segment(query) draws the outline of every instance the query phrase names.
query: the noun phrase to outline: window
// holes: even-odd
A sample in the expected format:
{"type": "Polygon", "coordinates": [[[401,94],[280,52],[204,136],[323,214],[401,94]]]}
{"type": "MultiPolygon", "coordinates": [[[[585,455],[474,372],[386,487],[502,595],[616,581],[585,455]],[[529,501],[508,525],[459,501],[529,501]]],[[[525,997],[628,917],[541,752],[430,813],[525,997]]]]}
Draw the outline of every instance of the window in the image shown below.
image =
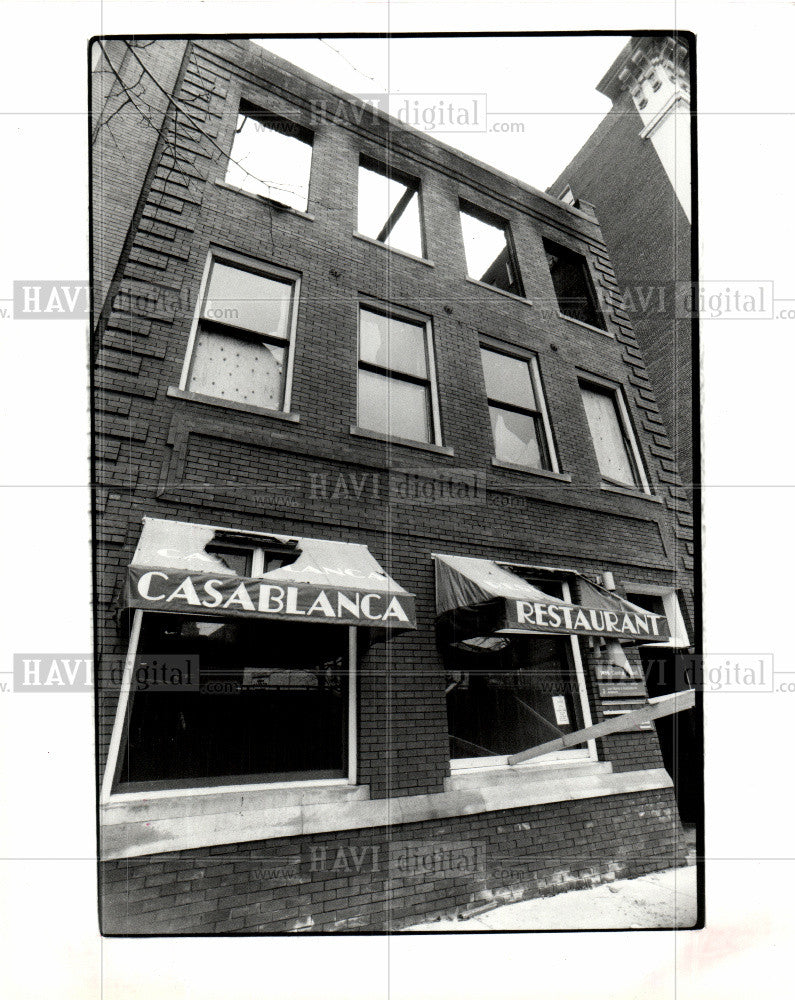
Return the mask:
{"type": "MultiPolygon", "coordinates": [[[[505,764],[507,756],[576,731],[591,723],[577,642],[575,637],[494,635],[450,645],[443,654],[446,677],[446,696],[450,757],[455,768],[505,764]]],[[[529,579],[544,592],[565,600],[569,599],[568,585],[563,581],[529,579]]],[[[588,748],[579,747],[546,756],[541,759],[587,757],[590,753],[588,748]]]]}
{"type": "Polygon", "coordinates": [[[460,202],[460,214],[468,274],[470,278],[523,297],[524,293],[513,250],[509,225],[506,221],[469,203],[460,202]]]}
{"type": "Polygon", "coordinates": [[[626,594],[627,600],[652,613],[666,616],[670,633],[670,638],[667,642],[653,644],[658,647],[663,646],[675,648],[689,647],[690,643],[687,629],[681,609],[678,596],[674,589],[648,584],[642,584],[637,586],[629,585],[626,594]]]}
{"type": "Polygon", "coordinates": [[[553,466],[551,435],[542,395],[536,359],[521,359],[481,346],[481,360],[484,374],[496,459],[530,468],[551,470],[553,466]]]}
{"type": "Polygon", "coordinates": [[[297,123],[263,111],[243,101],[239,113],[225,180],[228,184],[254,194],[261,195],[301,211],[307,210],[313,139],[313,133],[297,123]]]}
{"type": "Polygon", "coordinates": [[[617,485],[646,489],[638,448],[630,429],[627,411],[618,390],[607,386],[581,381],[580,386],[584,407],[602,478],[605,482],[617,485]]]}
{"type": "Polygon", "coordinates": [[[210,264],[198,320],[183,379],[185,389],[199,394],[273,410],[287,409],[287,380],[294,326],[294,308],[298,285],[296,276],[274,269],[267,274],[214,258],[210,264]]]}
{"type": "Polygon", "coordinates": [[[358,179],[358,232],[395,249],[401,250],[419,257],[424,256],[420,210],[419,181],[404,175],[363,156],[360,163],[358,179]]]}
{"type": "Polygon", "coordinates": [[[411,441],[439,443],[439,420],[433,374],[433,364],[429,340],[430,328],[427,322],[396,315],[370,306],[361,306],[359,317],[358,424],[360,428],[411,441]]]}
{"type": "Polygon", "coordinates": [[[169,613],[145,613],[137,655],[143,663],[166,657],[198,657],[198,686],[153,690],[133,689],[126,736],[117,782],[118,792],[274,781],[344,779],[348,776],[349,734],[349,656],[353,640],[347,627],[188,616],[169,613]]]}
{"type": "Polygon", "coordinates": [[[576,200],[573,194],[571,187],[567,184],[562,192],[559,197],[561,201],[565,204],[574,206],[576,200]]]}
{"type": "Polygon", "coordinates": [[[597,297],[585,257],[578,253],[544,238],[544,246],[560,312],[566,317],[582,322],[602,330],[607,330],[605,321],[597,302],[597,297]]]}

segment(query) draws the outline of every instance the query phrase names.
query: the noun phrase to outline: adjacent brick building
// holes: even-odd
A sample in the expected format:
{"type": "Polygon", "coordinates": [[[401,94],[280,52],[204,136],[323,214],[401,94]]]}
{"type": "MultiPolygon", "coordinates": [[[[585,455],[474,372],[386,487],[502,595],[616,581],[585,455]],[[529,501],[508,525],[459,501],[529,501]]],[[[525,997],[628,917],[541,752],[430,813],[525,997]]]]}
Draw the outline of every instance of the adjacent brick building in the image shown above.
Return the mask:
{"type": "MultiPolygon", "coordinates": [[[[164,114],[148,126],[142,97],[130,135],[137,154],[135,203],[94,195],[94,276],[116,274],[95,332],[94,437],[101,919],[105,934],[397,930],[430,915],[638,875],[684,862],[681,825],[654,729],[647,726],[514,765],[512,754],[646,703],[637,644],[643,637],[681,649],[694,641],[692,524],[650,378],[619,293],[602,232],[593,217],[411,129],[247,42],[200,39],[147,47],[125,46],[127,66],[140,64],[164,114]],[[139,683],[137,655],[153,669],[166,662],[199,686],[139,683]]],[[[98,129],[94,154],[106,180],[123,177],[129,151],[98,129]]]]}
{"type": "Polygon", "coordinates": [[[548,190],[567,199],[582,199],[594,205],[626,307],[638,338],[677,459],[678,470],[685,484],[693,484],[693,429],[694,425],[692,300],[685,292],[691,281],[692,197],[690,182],[690,54],[693,38],[689,34],[640,36],[630,40],[596,87],[613,101],[612,108],[589,139],[548,190]]]}

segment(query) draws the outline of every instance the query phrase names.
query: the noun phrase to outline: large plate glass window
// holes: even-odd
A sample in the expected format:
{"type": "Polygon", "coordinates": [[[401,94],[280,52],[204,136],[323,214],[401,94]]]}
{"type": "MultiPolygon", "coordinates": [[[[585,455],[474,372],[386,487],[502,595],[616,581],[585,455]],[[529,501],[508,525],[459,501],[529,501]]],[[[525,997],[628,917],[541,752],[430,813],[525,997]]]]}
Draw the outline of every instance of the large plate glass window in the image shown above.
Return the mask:
{"type": "Polygon", "coordinates": [[[191,685],[161,685],[151,690],[136,684],[135,673],[123,752],[115,785],[118,792],[276,781],[342,779],[348,776],[349,662],[350,629],[343,626],[265,622],[243,618],[228,619],[160,613],[144,613],[137,657],[144,664],[168,657],[169,665],[192,656],[200,668],[191,685]]]}
{"type": "MultiPolygon", "coordinates": [[[[443,651],[450,759],[455,769],[505,765],[508,756],[576,731],[590,723],[578,641],[573,637],[495,634],[451,644],[443,651]]],[[[540,580],[528,577],[529,581],[551,596],[570,600],[568,585],[560,580],[540,580]]],[[[586,746],[544,756],[541,760],[587,758],[591,753],[586,746]]]]}

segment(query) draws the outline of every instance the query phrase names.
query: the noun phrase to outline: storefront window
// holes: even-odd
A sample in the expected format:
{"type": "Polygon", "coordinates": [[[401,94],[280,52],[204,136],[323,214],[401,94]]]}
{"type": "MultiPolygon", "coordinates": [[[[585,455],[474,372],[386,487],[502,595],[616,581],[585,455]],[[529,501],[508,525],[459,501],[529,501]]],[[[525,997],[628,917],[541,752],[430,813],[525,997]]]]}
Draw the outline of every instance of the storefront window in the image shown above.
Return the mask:
{"type": "Polygon", "coordinates": [[[542,636],[507,636],[502,639],[493,637],[495,648],[471,648],[465,652],[465,643],[460,644],[445,658],[448,725],[451,760],[513,754],[583,728],[577,679],[571,660],[570,641],[565,638],[542,636]]]}
{"type": "Polygon", "coordinates": [[[151,690],[134,689],[118,783],[119,791],[272,781],[346,778],[348,765],[349,665],[349,628],[337,626],[204,618],[171,614],[146,613],[143,618],[138,657],[151,662],[163,657],[198,656],[198,684],[170,689],[167,685],[151,690]]]}
{"type": "MultiPolygon", "coordinates": [[[[580,669],[578,639],[568,636],[496,634],[449,644],[443,653],[446,682],[446,695],[450,757],[455,767],[504,764],[506,757],[581,729],[590,723],[580,669]]],[[[560,580],[540,580],[521,574],[549,595],[569,600],[568,587],[560,580]]],[[[579,748],[561,752],[567,756],[587,756],[588,749],[579,748]]]]}

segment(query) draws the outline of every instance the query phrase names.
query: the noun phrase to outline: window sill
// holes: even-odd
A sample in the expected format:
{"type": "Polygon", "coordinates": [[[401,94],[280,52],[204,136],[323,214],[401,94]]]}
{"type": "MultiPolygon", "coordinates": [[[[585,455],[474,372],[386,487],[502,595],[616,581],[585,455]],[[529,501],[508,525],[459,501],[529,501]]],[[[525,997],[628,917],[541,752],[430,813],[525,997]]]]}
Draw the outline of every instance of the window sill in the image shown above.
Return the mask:
{"type": "Polygon", "coordinates": [[[398,248],[387,245],[387,244],[358,232],[354,232],[352,237],[372,245],[380,247],[392,253],[420,263],[432,268],[435,267],[435,263],[429,259],[422,257],[416,255],[398,248]]]}
{"type": "Polygon", "coordinates": [[[571,474],[563,473],[557,473],[553,471],[534,468],[493,458],[492,457],[491,463],[493,467],[551,479],[564,482],[571,482],[572,478],[571,474]]]}
{"type": "Polygon", "coordinates": [[[659,504],[663,502],[661,498],[639,489],[626,488],[609,484],[602,483],[601,488],[602,491],[613,493],[659,504]]]}
{"type": "Polygon", "coordinates": [[[504,290],[497,287],[481,281],[467,277],[466,282],[473,285],[486,289],[492,292],[528,306],[532,307],[533,302],[526,298],[504,290]]]}
{"type": "Polygon", "coordinates": [[[278,211],[292,214],[310,221],[315,221],[315,217],[311,214],[262,195],[247,191],[229,184],[224,181],[216,180],[215,185],[221,188],[251,199],[261,204],[272,208],[278,211]]]}
{"type": "Polygon", "coordinates": [[[558,316],[565,321],[576,325],[592,332],[594,332],[611,339],[615,339],[614,335],[610,330],[601,328],[558,312],[558,316]]]}
{"type": "Polygon", "coordinates": [[[672,789],[672,780],[664,768],[612,773],[611,763],[582,761],[575,766],[555,761],[555,765],[507,767],[446,778],[443,792],[370,800],[368,786],[342,786],[332,789],[305,789],[303,800],[255,802],[251,793],[228,793],[226,802],[218,796],[189,797],[182,800],[186,805],[172,815],[164,814],[160,803],[149,801],[116,805],[112,800],[100,808],[100,860],[161,854],[180,850],[385,826],[395,827],[430,820],[477,815],[532,806],[661,789],[672,789]]]}
{"type": "Polygon", "coordinates": [[[217,407],[223,409],[236,411],[293,423],[297,423],[301,420],[298,414],[275,410],[230,400],[225,400],[190,391],[177,388],[172,386],[167,389],[166,393],[168,397],[217,407]]]}
{"type": "Polygon", "coordinates": [[[449,447],[405,439],[369,430],[355,426],[350,426],[350,434],[353,436],[394,445],[415,449],[452,457],[456,454],[453,449],[449,447]]]}

